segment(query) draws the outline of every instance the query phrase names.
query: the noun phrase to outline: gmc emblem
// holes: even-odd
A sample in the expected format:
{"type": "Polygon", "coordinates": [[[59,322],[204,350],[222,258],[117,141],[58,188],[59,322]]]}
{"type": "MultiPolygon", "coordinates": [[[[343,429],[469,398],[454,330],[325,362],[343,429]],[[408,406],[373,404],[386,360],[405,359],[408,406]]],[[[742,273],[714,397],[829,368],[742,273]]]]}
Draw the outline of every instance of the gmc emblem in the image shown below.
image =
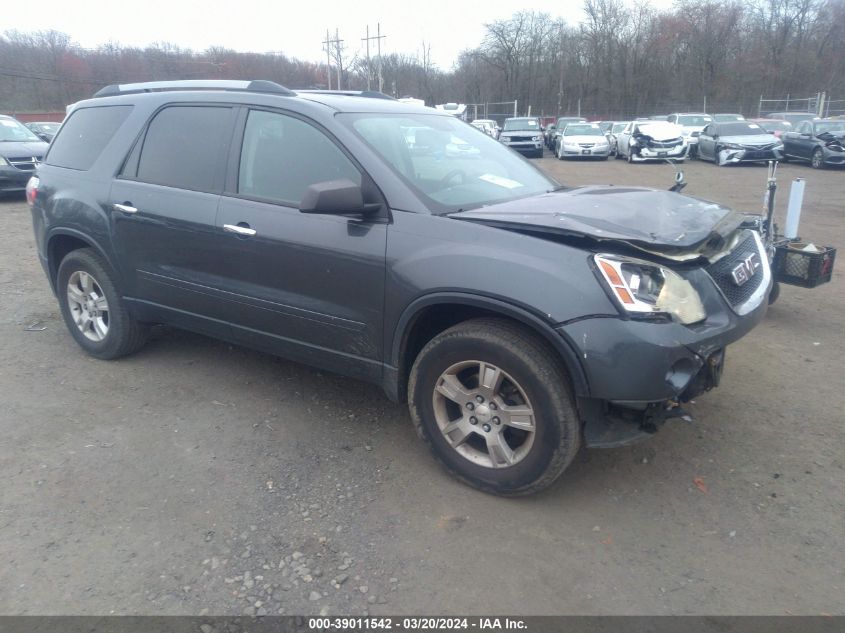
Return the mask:
{"type": "Polygon", "coordinates": [[[734,283],[738,286],[742,286],[753,277],[757,270],[761,265],[758,254],[752,253],[743,257],[742,261],[732,269],[731,273],[734,283]]]}

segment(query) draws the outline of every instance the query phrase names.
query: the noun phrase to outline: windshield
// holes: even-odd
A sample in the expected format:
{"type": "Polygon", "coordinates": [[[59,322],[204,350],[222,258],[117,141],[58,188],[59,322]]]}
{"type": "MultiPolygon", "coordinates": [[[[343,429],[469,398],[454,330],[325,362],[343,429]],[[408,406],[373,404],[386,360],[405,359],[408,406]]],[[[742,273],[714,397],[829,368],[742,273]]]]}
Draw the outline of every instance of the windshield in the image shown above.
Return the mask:
{"type": "Polygon", "coordinates": [[[684,126],[697,126],[704,127],[712,121],[711,117],[704,115],[683,115],[678,117],[677,123],[684,126]]]}
{"type": "Polygon", "coordinates": [[[29,142],[31,141],[42,142],[40,138],[16,120],[12,119],[0,119],[0,142],[29,142]]]}
{"type": "Polygon", "coordinates": [[[627,122],[623,122],[621,123],[614,123],[612,127],[611,133],[613,134],[617,134],[623,131],[627,125],[627,122]]]}
{"type": "Polygon", "coordinates": [[[717,133],[723,136],[740,136],[765,134],[769,133],[759,125],[755,123],[735,122],[737,123],[732,123],[722,124],[717,127],[717,133]]]}
{"type": "Polygon", "coordinates": [[[425,114],[346,113],[338,115],[339,119],[375,150],[386,163],[422,198],[435,213],[446,213],[469,209],[551,191],[558,185],[513,151],[477,129],[450,117],[425,114]]]}
{"type": "Polygon", "coordinates": [[[576,117],[565,117],[557,119],[557,128],[561,129],[570,123],[580,123],[585,122],[584,120],[576,117]]]}
{"type": "Polygon", "coordinates": [[[815,135],[821,134],[827,132],[840,132],[845,131],[845,121],[833,121],[829,122],[820,122],[815,124],[815,135]]]}
{"type": "Polygon", "coordinates": [[[598,125],[582,124],[574,124],[570,123],[565,127],[563,134],[565,136],[603,136],[604,134],[598,125]]]}
{"type": "Polygon", "coordinates": [[[504,131],[518,131],[525,130],[538,131],[540,127],[537,119],[507,119],[504,124],[504,131]]]}
{"type": "Polygon", "coordinates": [[[52,133],[56,132],[59,129],[60,125],[59,123],[39,123],[35,125],[37,125],[40,130],[52,133]]]}

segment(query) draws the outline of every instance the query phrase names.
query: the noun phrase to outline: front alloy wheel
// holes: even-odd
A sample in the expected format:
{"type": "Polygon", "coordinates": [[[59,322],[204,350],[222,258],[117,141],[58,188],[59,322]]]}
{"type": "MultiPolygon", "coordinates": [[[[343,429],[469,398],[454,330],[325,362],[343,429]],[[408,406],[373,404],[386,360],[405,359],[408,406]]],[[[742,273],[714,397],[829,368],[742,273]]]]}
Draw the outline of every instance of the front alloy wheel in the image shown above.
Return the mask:
{"type": "Polygon", "coordinates": [[[523,389],[511,376],[495,365],[480,361],[464,361],[450,366],[438,379],[433,396],[433,408],[438,427],[449,444],[461,455],[473,463],[489,468],[513,466],[525,458],[533,443],[535,435],[534,410],[523,389]]]}
{"type": "Polygon", "coordinates": [[[811,159],[811,166],[815,169],[822,169],[824,166],[824,159],[823,150],[820,148],[816,148],[813,153],[811,159]]]}
{"type": "Polygon", "coordinates": [[[519,324],[496,318],[479,318],[460,323],[435,336],[417,355],[408,379],[408,399],[411,416],[419,434],[431,448],[434,455],[450,472],[466,483],[485,491],[511,496],[530,494],[549,486],[569,465],[579,449],[581,436],[580,421],[573,402],[565,369],[546,341],[519,324]]]}

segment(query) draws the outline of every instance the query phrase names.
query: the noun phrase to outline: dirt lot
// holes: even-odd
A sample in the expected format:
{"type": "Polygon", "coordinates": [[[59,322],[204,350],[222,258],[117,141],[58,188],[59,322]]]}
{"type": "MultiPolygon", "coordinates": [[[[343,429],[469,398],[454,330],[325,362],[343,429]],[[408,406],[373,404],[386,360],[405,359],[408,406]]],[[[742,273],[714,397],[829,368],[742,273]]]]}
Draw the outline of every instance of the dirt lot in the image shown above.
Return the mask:
{"type": "MultiPolygon", "coordinates": [[[[673,423],[646,443],[623,449],[585,451],[554,488],[532,499],[504,500],[476,492],[445,476],[416,439],[405,407],[389,403],[377,388],[188,333],[164,330],[138,355],[113,363],[85,357],[66,332],[36,257],[28,210],[21,198],[0,201],[5,238],[0,257],[0,477],[0,614],[182,614],[299,613],[646,614],[845,614],[845,486],[843,426],[845,419],[845,272],[818,290],[786,288],[762,325],[730,349],[723,386],[692,404],[696,424],[673,423]],[[25,331],[34,322],[46,330],[25,331]]],[[[845,249],[845,172],[786,165],[780,171],[782,215],[789,181],[800,176],[808,180],[802,235],[845,249]]],[[[694,162],[687,167],[688,192],[747,210],[759,210],[766,175],[763,167],[721,168],[694,162]]],[[[537,162],[568,184],[602,183],[670,186],[673,172],[669,166],[562,162],[547,158],[537,162]]]]}

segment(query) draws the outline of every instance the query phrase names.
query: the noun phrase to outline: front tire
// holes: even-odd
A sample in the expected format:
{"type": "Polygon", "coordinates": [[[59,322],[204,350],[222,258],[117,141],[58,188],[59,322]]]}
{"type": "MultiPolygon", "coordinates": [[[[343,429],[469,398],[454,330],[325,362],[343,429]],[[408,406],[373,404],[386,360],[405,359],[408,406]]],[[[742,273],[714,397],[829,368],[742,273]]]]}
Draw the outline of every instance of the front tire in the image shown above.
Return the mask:
{"type": "Polygon", "coordinates": [[[503,320],[484,318],[461,323],[439,334],[426,345],[417,357],[410,374],[408,391],[410,413],[418,433],[449,472],[467,484],[484,491],[507,496],[525,495],[537,492],[551,485],[573,460],[580,447],[580,424],[569,390],[567,376],[544,342],[520,327],[503,320]]]}
{"type": "Polygon", "coordinates": [[[70,333],[76,341],[88,354],[101,359],[113,359],[133,353],[147,341],[148,327],[136,321],[129,313],[115,283],[115,275],[108,263],[93,250],[86,248],[70,252],[60,263],[57,276],[57,291],[62,316],[70,333]]]}
{"type": "Polygon", "coordinates": [[[812,168],[817,169],[822,169],[825,167],[823,150],[820,148],[816,148],[813,153],[811,159],[811,164],[812,168]]]}

